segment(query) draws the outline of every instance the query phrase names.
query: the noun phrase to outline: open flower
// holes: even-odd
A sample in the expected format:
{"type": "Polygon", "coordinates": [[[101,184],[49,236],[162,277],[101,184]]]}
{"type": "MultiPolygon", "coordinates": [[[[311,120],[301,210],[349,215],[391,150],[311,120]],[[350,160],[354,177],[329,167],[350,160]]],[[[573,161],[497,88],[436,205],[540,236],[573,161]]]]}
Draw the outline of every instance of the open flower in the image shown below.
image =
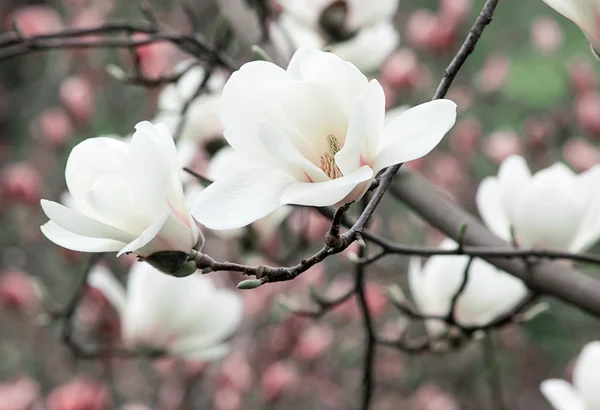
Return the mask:
{"type": "Polygon", "coordinates": [[[361,198],[378,172],[388,166],[416,159],[431,151],[456,121],[456,105],[450,100],[438,100],[425,103],[408,110],[384,127],[385,99],[382,87],[376,80],[369,81],[355,66],[330,53],[304,48],[297,51],[286,70],[266,61],[249,62],[232,75],[224,87],[221,110],[221,118],[225,127],[224,136],[236,152],[253,166],[239,172],[234,172],[216,181],[201,193],[194,204],[192,214],[201,223],[212,229],[229,229],[244,226],[267,215],[286,204],[325,206],[347,203],[361,198]]]}
{"type": "MultiPolygon", "coordinates": [[[[454,314],[458,324],[466,326],[478,326],[488,324],[503,314],[508,312],[524,299],[527,293],[527,288],[520,280],[500,270],[483,260],[478,258],[473,260],[469,270],[468,282],[458,299],[455,308],[454,314]]],[[[422,314],[436,316],[444,316],[448,314],[452,306],[452,300],[462,283],[469,259],[469,256],[456,256],[441,255],[430,257],[423,267],[419,257],[411,257],[408,274],[410,291],[415,303],[422,314]]],[[[431,335],[439,335],[445,328],[445,324],[440,320],[426,320],[426,326],[431,335]]],[[[440,245],[440,249],[454,249],[458,245],[450,239],[446,239],[440,245]]]]}
{"type": "Polygon", "coordinates": [[[399,42],[399,36],[392,21],[398,5],[398,0],[350,0],[346,1],[326,0],[309,1],[303,0],[280,0],[283,11],[270,28],[270,34],[277,48],[289,58],[297,48],[308,47],[321,49],[325,48],[355,65],[364,72],[376,71],[382,63],[396,48],[399,42]]]}
{"type": "Polygon", "coordinates": [[[523,156],[511,156],[503,162],[496,177],[487,177],[480,184],[476,198],[477,206],[482,219],[495,234],[506,240],[511,240],[511,230],[517,243],[524,247],[536,246],[577,252],[587,248],[594,244],[600,236],[600,198],[597,187],[600,182],[600,166],[595,166],[580,174],[576,174],[562,163],[557,163],[532,175],[523,156]]]}
{"type": "Polygon", "coordinates": [[[158,114],[154,122],[165,123],[171,132],[175,133],[181,120],[185,121],[182,127],[180,136],[181,140],[189,140],[203,144],[207,143],[216,138],[221,138],[223,133],[223,126],[219,118],[219,113],[222,88],[226,80],[225,74],[220,71],[215,71],[207,82],[205,92],[194,99],[194,95],[205,78],[205,70],[200,66],[189,66],[195,62],[190,60],[181,62],[176,68],[176,72],[187,70],[176,83],[170,84],[163,89],[159,96],[158,103],[158,114]],[[184,106],[191,100],[185,117],[181,117],[184,106]]]}
{"type": "Polygon", "coordinates": [[[135,263],[129,274],[126,291],[106,267],[98,266],[90,273],[89,284],[102,292],[121,315],[121,332],[124,344],[132,348],[164,349],[171,354],[194,360],[210,360],[219,358],[226,354],[229,349],[226,339],[230,337],[239,325],[242,317],[242,303],[238,295],[227,289],[216,289],[209,278],[198,275],[193,275],[183,278],[176,278],[161,273],[147,263],[135,263]]]}
{"type": "Polygon", "coordinates": [[[600,50],[600,3],[596,0],[542,0],[547,4],[561,14],[575,23],[584,33],[591,45],[593,51],[598,55],[600,50]]]}
{"type": "Polygon", "coordinates": [[[131,252],[145,258],[158,251],[179,251],[188,254],[198,241],[199,232],[185,205],[180,176],[180,166],[172,137],[166,127],[160,124],[155,126],[147,121],[136,124],[136,130],[130,143],[107,137],[98,137],[85,140],[73,148],[66,165],[65,178],[74,208],[69,208],[53,201],[41,200],[41,206],[51,220],[40,228],[45,236],[58,245],[73,250],[87,252],[105,252],[118,251],[118,255],[131,252]]]}
{"type": "Polygon", "coordinates": [[[540,388],[543,394],[553,407],[557,410],[591,410],[600,409],[600,374],[597,372],[600,367],[600,341],[594,341],[585,345],[576,362],[573,373],[573,385],[564,380],[556,379],[545,380],[541,383],[540,388]]]}

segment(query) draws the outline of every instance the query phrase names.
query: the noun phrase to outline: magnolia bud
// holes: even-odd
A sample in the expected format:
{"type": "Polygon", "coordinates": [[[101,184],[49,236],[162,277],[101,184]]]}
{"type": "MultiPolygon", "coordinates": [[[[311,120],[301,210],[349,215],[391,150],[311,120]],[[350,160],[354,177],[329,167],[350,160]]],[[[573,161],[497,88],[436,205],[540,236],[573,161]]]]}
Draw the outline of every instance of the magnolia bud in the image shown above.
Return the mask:
{"type": "Polygon", "coordinates": [[[249,280],[245,280],[238,283],[237,288],[241,290],[247,290],[254,289],[259,287],[263,284],[261,280],[255,279],[247,279],[249,280]]]}
{"type": "Polygon", "coordinates": [[[152,254],[147,257],[142,259],[144,261],[163,272],[178,277],[188,276],[195,272],[196,268],[195,261],[188,261],[190,255],[181,251],[160,251],[152,254]],[[189,262],[193,263],[193,271],[192,267],[189,262]]]}

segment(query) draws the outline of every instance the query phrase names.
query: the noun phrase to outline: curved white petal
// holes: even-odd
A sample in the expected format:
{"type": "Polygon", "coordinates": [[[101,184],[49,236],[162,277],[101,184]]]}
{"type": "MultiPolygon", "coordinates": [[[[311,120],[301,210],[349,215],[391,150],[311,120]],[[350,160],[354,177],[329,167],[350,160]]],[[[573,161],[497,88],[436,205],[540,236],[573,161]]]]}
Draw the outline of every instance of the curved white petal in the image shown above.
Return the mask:
{"type": "Polygon", "coordinates": [[[348,174],[357,169],[361,166],[361,154],[362,156],[362,162],[372,165],[379,140],[379,137],[383,129],[385,114],[385,97],[383,89],[377,80],[372,80],[363,94],[357,98],[350,120],[344,145],[341,149],[335,156],[336,163],[340,169],[344,174],[348,174]]]}
{"type": "Polygon", "coordinates": [[[230,174],[221,179],[216,181],[199,194],[192,208],[192,215],[197,221],[211,229],[231,229],[245,226],[269,214],[282,205],[281,195],[289,185],[296,181],[287,174],[277,169],[255,167],[242,172],[238,172],[230,174]]]}
{"type": "Polygon", "coordinates": [[[517,210],[522,199],[527,193],[529,185],[528,184],[531,178],[531,173],[527,165],[526,161],[522,156],[514,155],[504,160],[501,165],[498,172],[498,180],[502,205],[509,221],[514,222],[517,216],[517,210]]]}
{"type": "MultiPolygon", "coordinates": [[[[320,207],[334,205],[341,201],[357,187],[362,183],[370,180],[374,175],[373,171],[370,167],[365,165],[348,175],[335,179],[324,182],[295,182],[287,186],[283,192],[280,199],[283,204],[288,204],[312,206],[320,207]]],[[[351,200],[356,200],[356,197],[351,200]]]]}
{"type": "Polygon", "coordinates": [[[479,214],[487,227],[497,236],[507,241],[511,239],[511,223],[508,218],[500,192],[500,186],[496,177],[486,177],[479,185],[476,195],[476,203],[479,214]]]}
{"type": "Polygon", "coordinates": [[[325,46],[325,41],[314,28],[308,25],[304,24],[288,14],[284,13],[274,22],[270,26],[270,34],[274,45],[279,52],[288,60],[292,57],[294,51],[301,47],[320,49],[325,46]]]}
{"type": "Polygon", "coordinates": [[[590,39],[594,39],[597,41],[599,38],[596,17],[600,8],[599,4],[593,0],[542,0],[547,4],[561,14],[575,23],[590,39]]]}
{"type": "Polygon", "coordinates": [[[98,238],[94,238],[78,235],[61,227],[52,221],[50,221],[40,227],[41,231],[49,240],[62,247],[73,250],[83,252],[112,252],[120,250],[126,243],[112,239],[98,238]]]}
{"type": "Polygon", "coordinates": [[[456,115],[456,104],[449,100],[437,100],[419,105],[408,110],[393,121],[384,129],[378,149],[374,166],[375,173],[386,167],[419,158],[428,153],[437,146],[443,137],[455,123],[456,115]]]}
{"type": "Polygon", "coordinates": [[[594,341],[585,345],[576,362],[573,373],[573,385],[585,403],[586,408],[593,409],[600,408],[600,377],[598,370],[600,367],[600,341],[594,341]]]}
{"type": "Polygon", "coordinates": [[[131,234],[115,227],[107,225],[87,217],[76,211],[70,209],[62,205],[52,201],[45,200],[41,200],[41,205],[44,212],[48,218],[66,230],[70,231],[78,235],[94,238],[100,238],[113,239],[117,241],[126,243],[130,241],[134,238],[131,234]]]}
{"type": "MultiPolygon", "coordinates": [[[[155,239],[169,218],[172,213],[169,211],[143,231],[141,235],[129,243],[118,252],[117,257],[129,252],[137,251],[142,248],[148,245],[151,241],[155,239]]],[[[146,253],[143,256],[151,255],[151,251],[150,253],[146,253]]],[[[167,246],[165,249],[169,249],[167,246]]]]}
{"type": "Polygon", "coordinates": [[[597,188],[600,181],[600,165],[596,165],[590,169],[580,174],[577,179],[578,191],[578,195],[582,198],[588,198],[585,211],[576,236],[570,248],[570,252],[578,252],[588,248],[598,241],[600,237],[600,192],[597,188]]]}
{"type": "Polygon", "coordinates": [[[373,25],[381,21],[391,19],[395,14],[400,0],[380,0],[376,1],[362,0],[349,0],[349,14],[348,18],[350,26],[356,28],[365,25],[373,25]]]}
{"type": "Polygon", "coordinates": [[[361,29],[354,37],[347,41],[333,44],[328,47],[329,50],[343,59],[352,63],[363,72],[369,73],[378,70],[382,64],[387,58],[397,47],[400,41],[400,37],[392,21],[377,24],[371,27],[361,29]]]}
{"type": "Polygon", "coordinates": [[[540,386],[540,389],[544,396],[556,410],[588,410],[578,394],[568,382],[558,379],[550,379],[542,382],[540,386]]]}
{"type": "Polygon", "coordinates": [[[107,299],[119,313],[122,317],[126,309],[126,294],[123,286],[115,277],[109,269],[102,265],[94,266],[88,277],[88,284],[102,292],[107,299]]]}
{"type": "Polygon", "coordinates": [[[189,106],[180,137],[183,140],[189,140],[200,143],[204,143],[222,137],[224,128],[219,116],[221,105],[221,94],[214,94],[212,95],[205,95],[193,101],[189,106]]]}
{"type": "Polygon", "coordinates": [[[349,113],[354,105],[354,99],[362,94],[368,86],[368,79],[352,64],[343,60],[332,53],[303,47],[296,51],[289,64],[287,71],[294,79],[303,81],[320,83],[332,89],[338,101],[345,104],[344,110],[349,113]]]}
{"type": "Polygon", "coordinates": [[[312,0],[308,2],[305,0],[280,0],[279,3],[283,9],[284,13],[292,16],[306,25],[313,26],[317,24],[321,13],[332,1],[330,0],[312,0]]]}
{"type": "Polygon", "coordinates": [[[185,339],[180,339],[173,343],[168,348],[168,350],[171,354],[176,355],[184,359],[194,361],[214,361],[220,359],[228,354],[231,350],[228,344],[223,344],[206,346],[205,341],[203,340],[198,340],[194,338],[183,338],[185,339]]]}

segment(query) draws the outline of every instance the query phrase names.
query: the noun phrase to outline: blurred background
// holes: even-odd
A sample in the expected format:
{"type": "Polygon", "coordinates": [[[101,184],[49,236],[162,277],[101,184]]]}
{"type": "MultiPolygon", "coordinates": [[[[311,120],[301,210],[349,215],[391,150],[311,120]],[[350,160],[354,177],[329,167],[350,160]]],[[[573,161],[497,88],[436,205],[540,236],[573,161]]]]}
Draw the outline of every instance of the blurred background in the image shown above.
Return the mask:
{"type": "MultiPolygon", "coordinates": [[[[0,410],[42,409],[63,410],[216,408],[221,409],[355,409],[360,389],[363,328],[354,298],[317,319],[290,314],[281,298],[311,308],[311,288],[330,296],[340,295],[352,285],[347,253],[330,259],[289,283],[276,284],[243,293],[245,317],[242,326],[232,339],[232,354],[217,363],[185,363],[175,359],[109,358],[79,360],[61,340],[61,321],[52,313],[66,304],[77,287],[89,256],[60,248],[44,238],[38,227],[47,220],[39,205],[40,198],[59,200],[65,190],[64,165],[71,148],[85,138],[106,134],[127,136],[137,122],[155,117],[162,86],[150,87],[123,83],[107,72],[109,63],[128,71],[137,58],[146,77],[169,75],[185,55],[170,43],[158,43],[133,49],[72,49],[30,54],[0,62],[0,410]]],[[[502,0],[480,43],[459,74],[447,97],[459,104],[459,119],[449,136],[430,155],[406,165],[424,175],[457,202],[476,215],[474,197],[479,180],[496,173],[498,164],[510,154],[522,153],[536,170],[561,160],[580,172],[599,162],[600,119],[599,66],[580,30],[540,1],[502,0]]],[[[375,74],[385,88],[389,109],[429,101],[446,67],[484,4],[482,0],[401,0],[396,19],[401,44],[375,74]]],[[[476,342],[443,354],[407,355],[381,346],[376,358],[376,388],[372,408],[423,410],[490,409],[489,373],[480,344],[476,342]]],[[[572,362],[585,342],[599,338],[596,320],[566,305],[550,300],[550,309],[523,325],[509,325],[493,334],[507,409],[550,409],[539,392],[539,382],[550,377],[569,378],[572,362]]],[[[305,209],[296,209],[281,225],[265,233],[255,229],[235,238],[223,238],[208,232],[207,252],[222,260],[262,263],[295,262],[321,246],[329,221],[305,209]]],[[[0,2],[0,30],[10,31],[14,20],[25,35],[43,34],[66,28],[92,27],[114,19],[138,22],[146,19],[135,1],[96,0],[4,1],[0,2]]],[[[189,0],[197,20],[194,28],[213,42],[227,30],[226,17],[247,23],[235,26],[226,52],[238,63],[250,59],[249,45],[258,38],[255,14],[246,4],[230,1],[189,0]],[[237,36],[243,29],[253,34],[237,36]]],[[[393,255],[369,267],[368,302],[380,330],[393,335],[401,325],[399,315],[388,302],[383,289],[393,283],[405,286],[407,258],[393,255]]],[[[381,204],[371,229],[406,244],[438,244],[443,236],[389,198],[381,204]]],[[[85,342],[102,343],[118,338],[118,316],[101,294],[89,288],[75,314],[76,336],[85,342]]],[[[193,28],[179,2],[153,0],[148,3],[161,23],[182,32],[193,28]]],[[[120,278],[124,278],[131,260],[110,255],[104,261],[120,278]]],[[[194,169],[204,171],[213,152],[207,144],[197,147],[194,169]]],[[[241,278],[240,274],[212,273],[218,285],[234,287],[241,278]]],[[[597,268],[583,269],[594,276],[597,268]]]]}

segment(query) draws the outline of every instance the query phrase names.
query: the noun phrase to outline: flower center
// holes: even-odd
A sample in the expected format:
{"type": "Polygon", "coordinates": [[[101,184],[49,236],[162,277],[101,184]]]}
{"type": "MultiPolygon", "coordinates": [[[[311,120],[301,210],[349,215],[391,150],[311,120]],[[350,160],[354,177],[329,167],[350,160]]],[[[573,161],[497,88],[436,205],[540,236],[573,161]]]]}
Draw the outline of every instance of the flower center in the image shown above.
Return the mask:
{"type": "Polygon", "coordinates": [[[329,151],[323,155],[320,159],[320,167],[330,179],[334,179],[339,178],[343,176],[343,174],[335,162],[335,155],[340,151],[340,147],[335,136],[331,134],[327,136],[327,140],[329,151]]]}

